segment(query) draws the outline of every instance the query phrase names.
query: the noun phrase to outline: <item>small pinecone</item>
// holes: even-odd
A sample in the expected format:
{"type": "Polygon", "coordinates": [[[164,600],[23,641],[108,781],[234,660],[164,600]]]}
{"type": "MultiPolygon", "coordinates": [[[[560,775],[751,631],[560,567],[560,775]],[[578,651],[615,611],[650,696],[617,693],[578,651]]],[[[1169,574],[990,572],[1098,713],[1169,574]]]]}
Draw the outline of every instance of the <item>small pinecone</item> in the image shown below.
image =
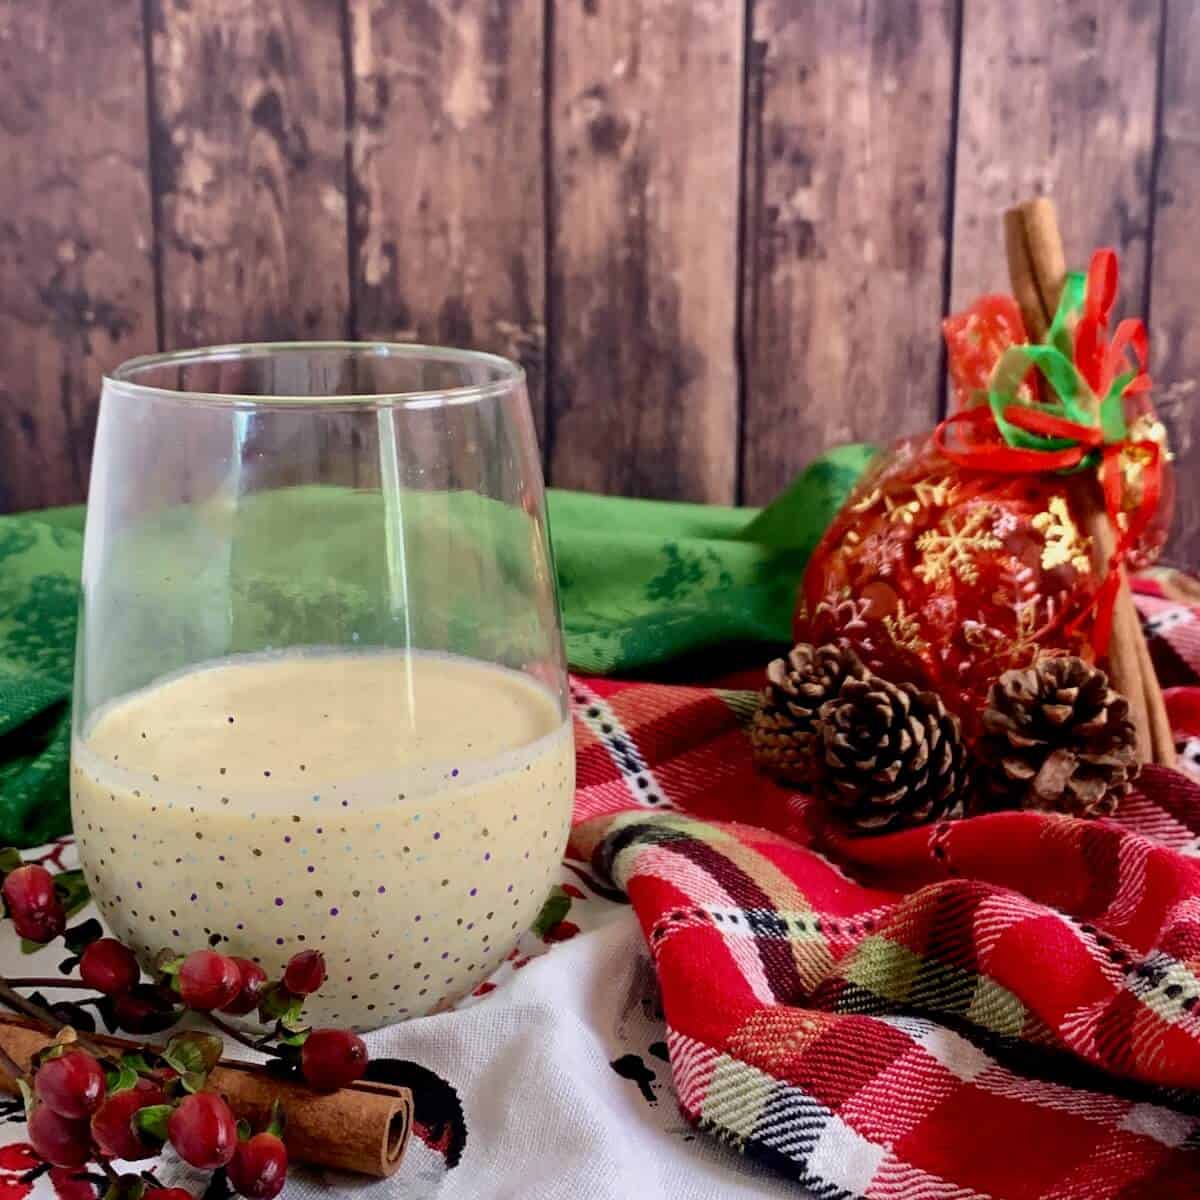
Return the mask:
{"type": "Polygon", "coordinates": [[[1105,673],[1073,656],[1042,657],[1032,667],[1004,672],[991,689],[976,754],[984,768],[979,772],[981,793],[993,807],[1027,807],[1086,816],[1111,815],[1137,773],[1136,736],[1126,699],[1110,688],[1105,673]]]}
{"type": "Polygon", "coordinates": [[[816,648],[807,643],[798,643],[786,657],[774,660],[767,668],[767,684],[761,696],[751,729],[755,761],[759,768],[784,782],[799,785],[812,783],[819,767],[819,737],[815,728],[818,710],[824,702],[837,695],[844,679],[865,677],[866,670],[853,650],[830,644],[816,648]]]}
{"type": "Polygon", "coordinates": [[[967,779],[966,751],[957,717],[947,711],[939,696],[908,683],[897,685],[870,674],[867,678],[844,681],[838,696],[825,703],[819,711],[823,764],[821,788],[832,815],[855,833],[881,833],[909,827],[959,814],[967,779]]]}

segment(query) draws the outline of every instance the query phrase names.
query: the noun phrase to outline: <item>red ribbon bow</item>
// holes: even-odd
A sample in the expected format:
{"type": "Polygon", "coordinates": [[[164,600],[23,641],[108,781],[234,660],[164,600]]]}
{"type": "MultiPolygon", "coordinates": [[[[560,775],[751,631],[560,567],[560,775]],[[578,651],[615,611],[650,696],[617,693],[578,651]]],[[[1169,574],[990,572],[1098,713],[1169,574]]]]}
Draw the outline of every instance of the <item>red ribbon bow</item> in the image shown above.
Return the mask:
{"type": "MultiPolygon", "coordinates": [[[[1146,391],[1152,382],[1146,372],[1148,340],[1141,320],[1122,320],[1110,341],[1106,333],[1117,292],[1118,272],[1116,253],[1106,249],[1093,254],[1082,297],[1066,294],[1045,345],[1026,349],[1031,365],[1042,373],[1064,403],[1055,405],[1019,400],[1014,389],[989,392],[989,404],[964,409],[941,422],[934,432],[934,444],[947,458],[964,467],[1000,473],[1075,473],[1096,463],[1106,512],[1117,542],[1091,604],[1071,625],[1076,626],[1092,609],[1096,613],[1092,641],[1099,656],[1107,652],[1123,565],[1157,511],[1163,488],[1163,450],[1153,438],[1131,439],[1125,423],[1122,398],[1146,391]],[[1145,456],[1141,495],[1126,514],[1121,456],[1134,447],[1145,456]],[[1073,351],[1069,360],[1060,350],[1069,347],[1073,351]]],[[[998,362],[992,384],[1001,373],[998,362]]]]}

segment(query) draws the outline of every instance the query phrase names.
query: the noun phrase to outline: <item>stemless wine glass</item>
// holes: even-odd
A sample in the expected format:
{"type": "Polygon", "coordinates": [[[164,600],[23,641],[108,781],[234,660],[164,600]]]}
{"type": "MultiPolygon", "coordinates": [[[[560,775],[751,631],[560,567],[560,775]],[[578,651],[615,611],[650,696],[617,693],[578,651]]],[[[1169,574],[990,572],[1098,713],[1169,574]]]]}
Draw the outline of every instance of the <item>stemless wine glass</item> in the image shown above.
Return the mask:
{"type": "Polygon", "coordinates": [[[565,845],[575,776],[563,649],[536,440],[520,367],[488,354],[407,345],[322,343],[230,346],[133,359],[104,380],[85,538],[71,771],[74,826],[88,883],[109,926],[147,962],[164,947],[186,951],[214,944],[277,975],[291,954],[309,948],[324,951],[329,979],[305,1009],[315,1021],[364,1028],[437,1010],[468,991],[500,963],[543,904],[565,845]]]}

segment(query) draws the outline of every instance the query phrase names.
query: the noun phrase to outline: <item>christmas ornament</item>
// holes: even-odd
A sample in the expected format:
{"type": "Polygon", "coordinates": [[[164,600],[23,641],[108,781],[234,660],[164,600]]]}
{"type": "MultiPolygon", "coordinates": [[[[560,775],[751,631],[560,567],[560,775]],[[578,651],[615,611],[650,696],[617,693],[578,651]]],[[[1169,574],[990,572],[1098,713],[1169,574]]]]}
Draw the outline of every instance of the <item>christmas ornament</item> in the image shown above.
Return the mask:
{"type": "Polygon", "coordinates": [[[1061,299],[1040,343],[1030,341],[1021,307],[1011,297],[989,296],[944,323],[956,410],[928,436],[906,439],[879,458],[829,528],[806,570],[794,624],[796,640],[853,647],[871,671],[935,692],[961,720],[968,742],[980,736],[980,717],[993,681],[1008,670],[1030,667],[1047,650],[1081,657],[1132,663],[1119,684],[1133,705],[1146,756],[1168,761],[1172,750],[1151,738],[1157,683],[1138,658],[1137,627],[1123,571],[1154,559],[1164,540],[1169,487],[1163,436],[1149,403],[1145,332],[1140,322],[1125,321],[1108,331],[1118,283],[1114,252],[1101,249],[1086,272],[1061,279],[1061,299]]]}
{"type": "Polygon", "coordinates": [[[793,647],[787,657],[774,660],[767,668],[767,679],[751,729],[751,738],[756,764],[763,770],[784,782],[802,786],[815,778],[820,755],[819,735],[816,729],[817,715],[822,704],[837,695],[843,681],[848,677],[861,678],[866,674],[862,664],[854,651],[833,645],[816,648],[806,642],[793,647]]]}
{"type": "Polygon", "coordinates": [[[981,763],[977,780],[980,792],[992,806],[1037,808],[1085,816],[1111,815],[1137,772],[1136,741],[1127,701],[1110,687],[1106,673],[1073,656],[1042,658],[1029,668],[1003,673],[991,688],[976,752],[981,763]]]}
{"type": "Polygon", "coordinates": [[[844,678],[837,695],[821,706],[818,724],[821,740],[821,773],[818,786],[832,816],[852,831],[862,833],[888,832],[959,814],[966,775],[966,754],[959,723],[938,696],[908,683],[897,685],[873,675],[844,678]]]}

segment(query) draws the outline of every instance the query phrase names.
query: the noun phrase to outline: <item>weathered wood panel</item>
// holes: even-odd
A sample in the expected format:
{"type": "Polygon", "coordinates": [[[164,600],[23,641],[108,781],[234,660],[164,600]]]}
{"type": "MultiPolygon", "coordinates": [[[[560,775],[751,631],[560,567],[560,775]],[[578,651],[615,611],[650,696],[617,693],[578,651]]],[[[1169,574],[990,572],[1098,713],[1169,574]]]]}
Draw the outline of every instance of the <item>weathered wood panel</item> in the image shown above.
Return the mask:
{"type": "Polygon", "coordinates": [[[256,0],[151,0],[154,170],[159,203],[165,343],[169,348],[227,341],[341,337],[347,334],[348,282],[342,23],[338,0],[296,0],[268,5],[256,0]]]}
{"type": "Polygon", "coordinates": [[[1052,194],[1061,214],[1069,266],[1085,267],[1092,248],[1110,244],[1121,252],[1123,311],[1139,312],[1145,279],[1160,10],[1159,0],[1133,0],[1118,4],[1097,0],[1049,4],[1042,0],[964,0],[961,95],[953,258],[953,305],[959,307],[981,292],[1008,289],[1001,223],[1003,209],[1033,194],[1052,194]]]}
{"type": "Polygon", "coordinates": [[[1200,566],[1200,416],[1200,325],[1196,312],[1200,275],[1195,247],[1200,213],[1200,5],[1181,0],[1167,4],[1160,155],[1157,176],[1150,315],[1153,344],[1151,365],[1160,410],[1171,428],[1179,458],[1175,466],[1179,483],[1175,532],[1167,553],[1179,562],[1200,566]]]}
{"type": "Polygon", "coordinates": [[[85,492],[101,373],[127,357],[154,349],[155,331],[150,194],[147,179],[145,104],[140,0],[113,0],[100,7],[91,0],[64,0],[56,4],[8,3],[0,6],[0,139],[3,180],[0,202],[0,509],[25,508],[78,500],[85,492]]]}
{"type": "Polygon", "coordinates": [[[830,4],[820,0],[765,0],[754,7],[747,151],[747,266],[745,278],[746,401],[744,499],[766,503],[814,455],[838,441],[887,439],[930,426],[937,419],[941,372],[939,319],[943,305],[956,9],[952,0],[871,0],[864,4],[830,4]]]}
{"type": "Polygon", "coordinates": [[[735,354],[739,146],[744,0],[579,0],[554,6],[550,164],[552,177],[550,382],[550,468],[555,484],[594,490],[717,501],[733,499],[736,473],[737,385],[735,354]]]}
{"type": "Polygon", "coordinates": [[[545,317],[542,66],[543,62],[542,0],[349,0],[353,80],[354,276],[360,336],[421,341],[492,350],[520,360],[527,369],[535,415],[541,424],[545,317]]]}

